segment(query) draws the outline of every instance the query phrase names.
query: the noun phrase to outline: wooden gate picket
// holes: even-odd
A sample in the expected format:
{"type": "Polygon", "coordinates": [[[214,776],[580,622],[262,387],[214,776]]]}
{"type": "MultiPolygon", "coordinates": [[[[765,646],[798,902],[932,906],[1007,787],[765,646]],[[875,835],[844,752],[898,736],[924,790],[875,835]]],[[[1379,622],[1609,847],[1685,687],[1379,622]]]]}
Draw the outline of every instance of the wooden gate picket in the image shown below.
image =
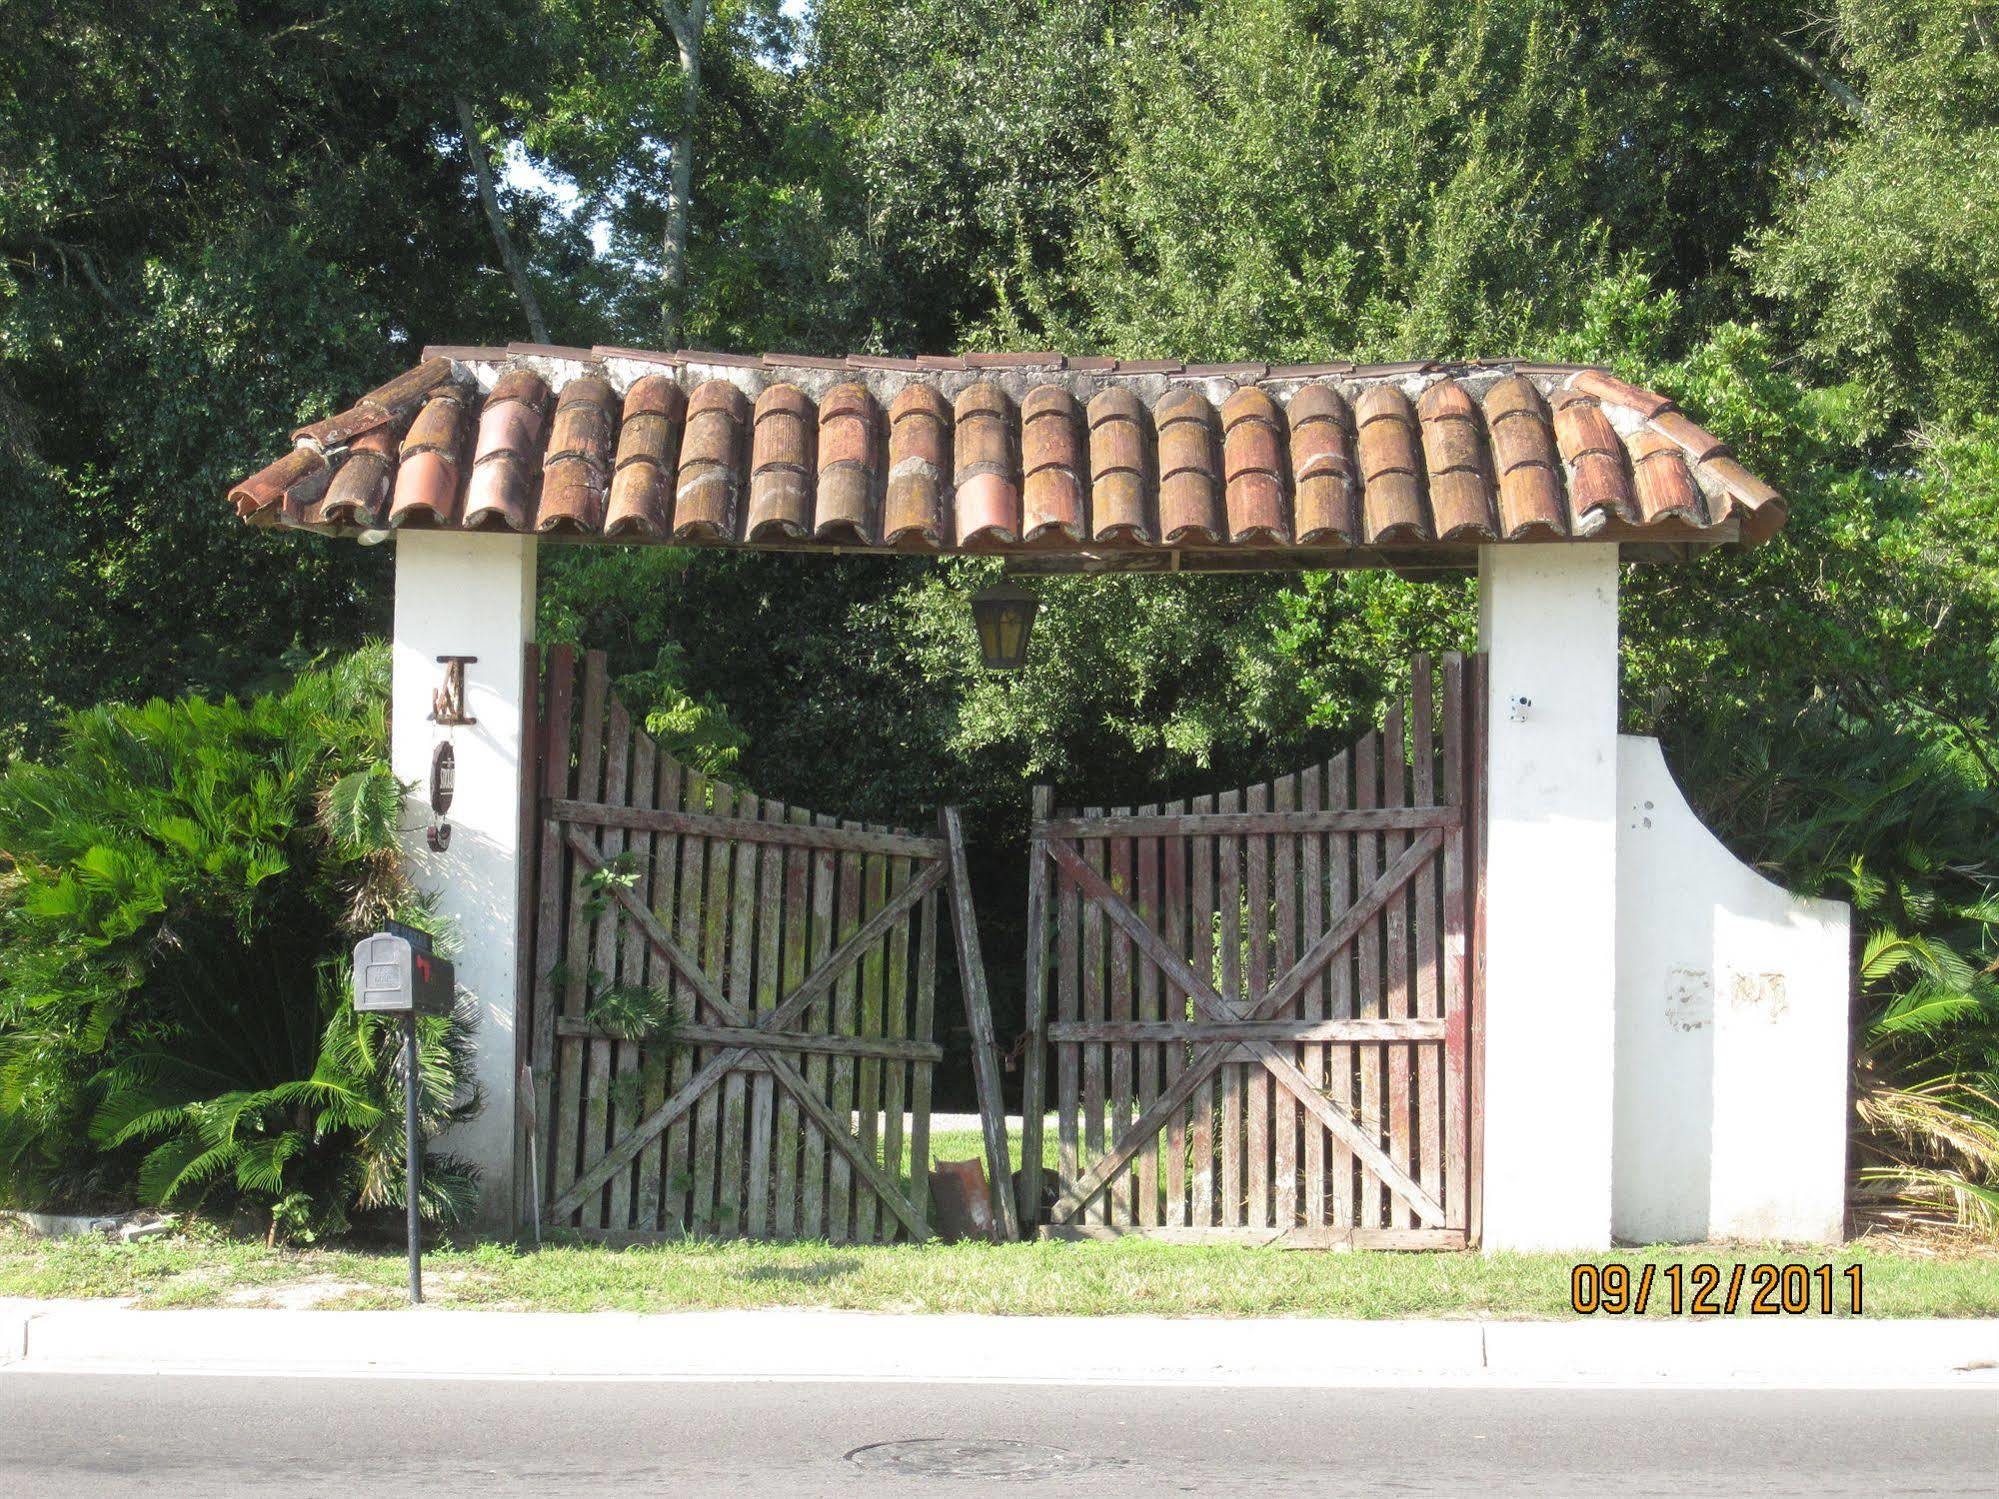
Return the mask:
{"type": "Polygon", "coordinates": [[[1264,784],[1168,805],[1057,813],[1048,788],[1036,788],[1030,850],[1026,1065],[1021,1216],[1048,1237],[1148,1236],[1175,1241],[1462,1248],[1474,1235],[1475,974],[1476,744],[1482,661],[1444,656],[1440,684],[1428,657],[1413,662],[1409,698],[1388,708],[1382,727],[1330,762],[1264,784]],[[1041,1105],[1052,1060],[1059,1145],[1057,1202],[1041,1212],[1041,1105]]]}
{"type": "Polygon", "coordinates": [[[866,1241],[926,1238],[930,1103],[937,949],[953,867],[946,838],[824,817],[710,779],[663,754],[610,692],[602,652],[585,656],[578,693],[576,652],[556,646],[542,660],[538,803],[540,831],[530,1036],[543,1222],[615,1243],[692,1234],[866,1241]]]}

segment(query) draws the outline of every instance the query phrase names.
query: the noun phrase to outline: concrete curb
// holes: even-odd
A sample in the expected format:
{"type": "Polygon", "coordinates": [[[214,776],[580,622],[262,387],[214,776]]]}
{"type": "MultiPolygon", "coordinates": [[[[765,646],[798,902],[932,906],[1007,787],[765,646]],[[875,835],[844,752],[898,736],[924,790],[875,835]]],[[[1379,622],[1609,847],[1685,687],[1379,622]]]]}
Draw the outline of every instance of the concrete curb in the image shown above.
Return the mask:
{"type": "Polygon", "coordinates": [[[0,1309],[0,1364],[15,1372],[48,1371],[466,1377],[1330,1386],[1377,1384],[1768,1384],[1788,1386],[1999,1388],[1999,1321],[1490,1322],[1460,1321],[1363,1322],[1302,1319],[1045,1318],[778,1310],[637,1314],[444,1311],[348,1312],[245,1310],[136,1311],[119,1307],[20,1303],[0,1309]]]}

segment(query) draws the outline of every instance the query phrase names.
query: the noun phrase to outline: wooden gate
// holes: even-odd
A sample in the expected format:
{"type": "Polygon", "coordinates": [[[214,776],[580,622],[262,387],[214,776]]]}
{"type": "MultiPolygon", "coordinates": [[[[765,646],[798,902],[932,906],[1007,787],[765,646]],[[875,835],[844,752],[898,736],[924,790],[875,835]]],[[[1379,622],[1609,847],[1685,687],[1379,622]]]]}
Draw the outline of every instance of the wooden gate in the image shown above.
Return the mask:
{"type": "Polygon", "coordinates": [[[822,817],[707,778],[662,754],[608,690],[604,655],[587,654],[577,701],[574,651],[560,646],[546,653],[538,731],[540,837],[531,1026],[536,1195],[543,1223],[619,1243],[685,1234],[871,1241],[925,1238],[931,1078],[942,1051],[932,1040],[937,947],[950,862],[947,839],[822,817]]]}
{"type": "Polygon", "coordinates": [[[1037,787],[1030,868],[1023,1216],[1052,1238],[1138,1234],[1184,1241],[1274,1242],[1300,1246],[1462,1247],[1476,1238],[1478,1177],[1474,907],[1480,660],[1447,655],[1437,684],[1428,658],[1415,659],[1409,701],[1390,707],[1382,727],[1328,763],[1261,785],[1171,804],[1054,814],[1049,789],[1037,787]],[[1041,1215],[1041,1122],[1051,1050],[1059,1137],[1057,1202],[1041,1215]]]}

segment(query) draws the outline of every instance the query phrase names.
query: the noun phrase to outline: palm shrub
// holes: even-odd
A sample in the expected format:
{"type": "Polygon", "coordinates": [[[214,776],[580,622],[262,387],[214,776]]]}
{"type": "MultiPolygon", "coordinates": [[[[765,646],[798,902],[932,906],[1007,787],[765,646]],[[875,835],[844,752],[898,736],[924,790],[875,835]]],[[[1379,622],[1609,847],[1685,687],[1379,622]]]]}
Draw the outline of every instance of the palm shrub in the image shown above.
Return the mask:
{"type": "MultiPolygon", "coordinates": [[[[310,1236],[347,1227],[355,1212],[401,1205],[403,1071],[395,1022],[353,1013],[346,999],[351,944],[387,916],[431,924],[395,857],[403,791],[386,767],[388,655],[379,645],[302,672],[286,690],[241,701],[192,698],[95,708],[70,715],[53,755],[0,773],[0,1191],[20,1201],[88,1206],[145,1203],[259,1211],[277,1235],[310,1236]]],[[[432,1017],[421,1026],[419,1112],[432,1133],[475,1110],[463,1017],[432,1017]]],[[[453,1218],[470,1200],[472,1175],[460,1161],[432,1157],[423,1207],[434,1221],[453,1218]]]]}

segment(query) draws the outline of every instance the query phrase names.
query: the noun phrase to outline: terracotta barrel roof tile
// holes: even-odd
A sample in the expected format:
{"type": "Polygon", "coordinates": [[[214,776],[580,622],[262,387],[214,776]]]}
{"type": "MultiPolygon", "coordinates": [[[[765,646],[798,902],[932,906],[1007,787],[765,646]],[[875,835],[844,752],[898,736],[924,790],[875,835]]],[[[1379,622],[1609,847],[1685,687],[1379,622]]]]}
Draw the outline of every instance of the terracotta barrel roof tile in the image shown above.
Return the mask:
{"type": "Polygon", "coordinates": [[[1074,396],[1060,386],[1042,385],[1030,391],[1022,403],[1023,539],[1032,545],[1077,544],[1089,535],[1085,487],[1087,467],[1082,412],[1074,396]]]}
{"type": "Polygon", "coordinates": [[[1480,411],[1464,387],[1455,380],[1443,379],[1426,389],[1418,404],[1434,532],[1439,539],[1493,539],[1497,528],[1491,505],[1492,485],[1488,477],[1480,411]]]}
{"type": "Polygon", "coordinates": [[[748,410],[748,400],[736,386],[724,380],[710,380],[697,387],[689,399],[676,483],[672,536],[683,543],[735,540],[748,410]]]}
{"type": "Polygon", "coordinates": [[[846,383],[834,387],[822,397],[819,408],[817,503],[814,533],[819,539],[871,546],[878,542],[876,483],[880,419],[877,406],[864,384],[846,383]]]}
{"type": "Polygon", "coordinates": [[[1352,413],[1337,387],[1323,381],[1302,387],[1292,399],[1288,414],[1291,431],[1291,461],[1296,483],[1296,532],[1299,543],[1357,545],[1362,537],[1359,507],[1360,491],[1352,413]]]}
{"type": "Polygon", "coordinates": [[[1100,542],[1142,542],[1154,539],[1148,512],[1148,416],[1143,404],[1130,389],[1114,385],[1096,394],[1088,406],[1090,477],[1091,481],[1089,537],[1100,542]]]}
{"type": "Polygon", "coordinates": [[[265,468],[234,486],[229,496],[240,516],[251,518],[280,505],[289,491],[326,471],[329,465],[325,453],[314,447],[301,444],[265,468]]]}
{"type": "Polygon", "coordinates": [[[299,429],[292,450],[229,491],[238,512],[253,522],[351,532],[387,526],[467,526],[583,540],[674,540],[688,544],[1008,551],[1105,559],[1103,548],[1179,550],[1219,566],[1236,549],[1297,553],[1301,565],[1409,563],[1423,552],[1460,567],[1482,542],[1595,538],[1676,543],[1647,555],[1770,537],[1785,521],[1784,501],[1668,399],[1594,369],[1515,362],[1199,366],[1039,353],[922,358],[753,356],[514,345],[506,349],[440,349],[338,415],[299,429]]]}
{"type": "Polygon", "coordinates": [[[611,467],[616,398],[608,382],[597,376],[584,376],[566,383],[558,397],[544,462],[542,498],[534,529],[543,532],[569,528],[583,534],[598,534],[605,523],[611,467]]]}
{"type": "Polygon", "coordinates": [[[812,476],[816,461],[817,415],[810,397],[792,385],[772,385],[761,394],[754,407],[749,506],[745,533],[749,540],[799,540],[810,534],[814,525],[812,476]]]}
{"type": "Polygon", "coordinates": [[[1246,385],[1229,398],[1223,406],[1225,493],[1230,541],[1240,544],[1290,544],[1292,535],[1282,411],[1266,392],[1246,385]]]}
{"type": "Polygon", "coordinates": [[[319,508],[322,521],[368,528],[378,527],[385,518],[391,486],[397,468],[398,444],[394,428],[384,425],[360,436],[334,474],[319,508]]]}
{"type": "Polygon", "coordinates": [[[1410,540],[1433,534],[1424,502],[1417,419],[1408,399],[1398,385],[1386,383],[1370,387],[1355,406],[1359,463],[1362,479],[1362,542],[1377,545],[1410,540]]]}
{"type": "Polygon", "coordinates": [[[486,525],[517,531],[529,530],[535,519],[534,495],[540,473],[549,388],[539,375],[517,366],[502,373],[482,408],[463,522],[469,527],[486,525]]]}
{"type": "Polygon", "coordinates": [[[1678,445],[1656,431],[1646,430],[1634,435],[1630,447],[1638,516],[1641,524],[1652,525],[1674,522],[1698,528],[1707,522],[1701,497],[1678,445]]]}
{"type": "Polygon", "coordinates": [[[929,385],[911,384],[893,399],[889,413],[890,430],[889,467],[883,526],[887,545],[933,549],[943,546],[947,528],[945,477],[951,463],[951,408],[939,392],[929,385]]]}
{"type": "Polygon", "coordinates": [[[1497,505],[1500,535],[1505,539],[1552,539],[1569,533],[1559,458],[1547,405],[1539,389],[1526,377],[1514,374],[1495,383],[1486,393],[1483,409],[1498,477],[1497,505]]]}
{"type": "Polygon", "coordinates": [[[420,524],[447,525],[457,522],[467,455],[467,442],[472,426],[468,396],[461,386],[443,385],[433,391],[409,427],[401,445],[388,518],[392,525],[420,524]]]}
{"type": "Polygon", "coordinates": [[[1629,459],[1622,441],[1595,398],[1574,388],[1555,397],[1555,428],[1559,450],[1569,470],[1570,525],[1575,535],[1588,535],[1614,520],[1636,520],[1633,487],[1626,471],[1629,459]]]}
{"type": "Polygon", "coordinates": [[[1006,393],[995,383],[979,383],[962,390],[955,404],[955,502],[957,514],[957,545],[964,546],[1018,541],[1021,533],[1021,500],[1014,440],[1016,419],[1006,393]]]}
{"type": "Polygon", "coordinates": [[[1214,408],[1204,395],[1192,387],[1178,387],[1161,398],[1155,409],[1159,478],[1159,536],[1168,545],[1213,545],[1226,534],[1226,521],[1220,494],[1214,408]]]}
{"type": "Polygon", "coordinates": [[[454,365],[449,359],[432,358],[372,391],[345,412],[295,431],[294,437],[328,447],[340,446],[377,427],[406,420],[420,407],[432,391],[456,379],[454,365]]]}
{"type": "Polygon", "coordinates": [[[661,538],[669,534],[672,508],[672,477],[675,473],[687,399],[680,387],[665,375],[652,374],[635,381],[625,395],[606,520],[606,535],[661,538]]]}

